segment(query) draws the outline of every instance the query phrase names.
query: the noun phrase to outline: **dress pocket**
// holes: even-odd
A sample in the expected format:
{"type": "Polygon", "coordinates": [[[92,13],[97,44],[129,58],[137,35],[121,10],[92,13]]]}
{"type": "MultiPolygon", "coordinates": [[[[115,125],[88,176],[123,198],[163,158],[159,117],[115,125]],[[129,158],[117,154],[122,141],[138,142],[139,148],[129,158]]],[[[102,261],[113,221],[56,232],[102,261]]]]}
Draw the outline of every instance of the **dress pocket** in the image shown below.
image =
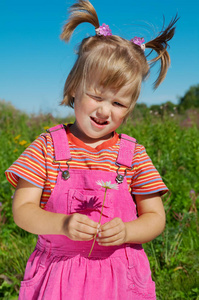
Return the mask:
{"type": "Polygon", "coordinates": [[[39,250],[35,250],[31,255],[28,261],[26,266],[24,278],[22,282],[21,283],[21,287],[27,287],[35,285],[37,285],[37,284],[44,273],[46,269],[45,263],[47,258],[47,253],[38,251],[39,250]]]}
{"type": "MultiPolygon", "coordinates": [[[[68,214],[77,213],[85,214],[86,215],[93,220],[97,222],[99,221],[102,208],[102,206],[104,198],[104,192],[100,191],[80,190],[82,191],[75,189],[70,189],[68,195],[68,214]]],[[[107,193],[104,205],[101,223],[104,223],[108,221],[113,218],[113,208],[112,201],[108,194],[107,193]]]]}
{"type": "Polygon", "coordinates": [[[21,282],[21,287],[25,287],[35,285],[39,280],[43,274],[45,269],[45,266],[41,265],[38,268],[37,272],[35,274],[31,279],[25,280],[21,282]]]}
{"type": "Polygon", "coordinates": [[[140,249],[130,248],[126,248],[127,252],[128,262],[128,267],[127,276],[130,282],[129,288],[135,293],[143,296],[143,299],[156,299],[155,288],[155,284],[152,280],[151,275],[150,265],[148,259],[144,251],[145,250],[140,247],[140,249]]]}
{"type": "Polygon", "coordinates": [[[29,299],[34,300],[42,299],[43,298],[39,298],[40,293],[42,284],[43,284],[43,275],[45,271],[45,266],[44,266],[40,264],[36,272],[32,278],[25,280],[21,282],[21,286],[19,292],[19,296],[18,300],[25,300],[29,299]]]}

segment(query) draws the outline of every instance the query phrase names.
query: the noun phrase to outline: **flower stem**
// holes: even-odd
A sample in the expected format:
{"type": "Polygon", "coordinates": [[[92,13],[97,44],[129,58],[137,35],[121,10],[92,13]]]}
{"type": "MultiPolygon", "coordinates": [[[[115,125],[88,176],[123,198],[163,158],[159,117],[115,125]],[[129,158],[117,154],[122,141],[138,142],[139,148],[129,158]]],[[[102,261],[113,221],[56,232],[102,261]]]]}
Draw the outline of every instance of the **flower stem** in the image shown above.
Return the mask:
{"type": "Polygon", "coordinates": [[[89,258],[91,254],[96,240],[97,234],[97,232],[94,237],[93,243],[90,251],[88,256],[89,258]]]}
{"type": "Polygon", "coordinates": [[[99,223],[100,224],[101,224],[101,220],[103,212],[103,210],[105,202],[107,189],[106,187],[105,190],[103,202],[100,216],[99,223]]]}
{"type": "MultiPolygon", "coordinates": [[[[101,220],[103,212],[103,210],[105,202],[107,189],[106,187],[105,190],[103,202],[101,211],[100,216],[100,218],[98,224],[100,225],[101,224],[101,220]]],[[[94,247],[94,246],[98,232],[97,232],[94,237],[93,243],[90,251],[88,256],[89,258],[91,254],[94,247]]]]}

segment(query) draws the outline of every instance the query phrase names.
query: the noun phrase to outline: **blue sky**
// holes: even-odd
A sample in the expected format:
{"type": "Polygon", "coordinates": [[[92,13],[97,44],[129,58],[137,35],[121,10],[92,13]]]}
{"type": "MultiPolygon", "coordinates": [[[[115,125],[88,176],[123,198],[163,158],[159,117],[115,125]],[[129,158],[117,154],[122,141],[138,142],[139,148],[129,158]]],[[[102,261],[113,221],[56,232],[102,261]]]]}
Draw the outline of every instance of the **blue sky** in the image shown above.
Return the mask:
{"type": "MultiPolygon", "coordinates": [[[[74,49],[82,39],[89,35],[94,35],[94,28],[89,24],[80,25],[76,30],[69,45],[60,40],[59,36],[67,16],[67,8],[75,1],[69,0],[0,0],[0,98],[11,102],[14,106],[27,112],[36,113],[40,111],[45,113],[50,112],[56,115],[64,116],[72,112],[70,109],[58,106],[62,98],[62,93],[65,80],[75,60],[74,49]]],[[[170,44],[171,67],[163,84],[154,92],[151,87],[158,69],[154,68],[148,81],[144,83],[139,102],[143,102],[148,105],[159,104],[170,101],[178,104],[178,97],[183,96],[190,86],[199,83],[199,20],[198,16],[199,6],[199,0],[192,1],[172,0],[163,1],[149,0],[136,1],[128,0],[119,1],[111,0],[93,0],[92,3],[97,11],[100,22],[108,24],[112,30],[113,34],[117,34],[129,39],[135,36],[143,36],[147,42],[162,28],[163,14],[167,25],[177,12],[180,18],[177,24],[176,34],[170,44]]]]}

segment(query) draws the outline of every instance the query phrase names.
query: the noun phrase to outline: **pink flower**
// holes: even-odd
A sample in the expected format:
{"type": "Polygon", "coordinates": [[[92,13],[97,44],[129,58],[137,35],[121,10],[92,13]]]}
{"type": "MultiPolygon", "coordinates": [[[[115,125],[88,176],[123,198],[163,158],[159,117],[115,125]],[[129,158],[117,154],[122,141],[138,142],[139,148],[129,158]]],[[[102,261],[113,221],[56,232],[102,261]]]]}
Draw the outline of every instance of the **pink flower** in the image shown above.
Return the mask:
{"type": "Polygon", "coordinates": [[[96,34],[100,36],[111,36],[112,34],[111,30],[108,25],[107,26],[104,22],[100,27],[96,29],[96,34]]]}
{"type": "Polygon", "coordinates": [[[190,190],[190,194],[195,194],[195,192],[192,188],[192,190],[190,190]]]}

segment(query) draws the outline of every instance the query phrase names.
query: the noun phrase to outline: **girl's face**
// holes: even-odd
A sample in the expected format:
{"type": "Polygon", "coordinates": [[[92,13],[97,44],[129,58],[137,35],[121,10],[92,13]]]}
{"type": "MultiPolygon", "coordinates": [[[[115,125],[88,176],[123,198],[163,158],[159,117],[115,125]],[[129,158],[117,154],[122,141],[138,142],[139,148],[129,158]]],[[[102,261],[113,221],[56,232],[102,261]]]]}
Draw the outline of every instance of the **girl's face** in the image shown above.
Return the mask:
{"type": "Polygon", "coordinates": [[[91,147],[95,147],[105,141],[112,137],[112,132],[116,130],[120,126],[124,119],[127,113],[131,103],[131,95],[128,91],[130,87],[128,85],[123,87],[118,91],[114,90],[109,90],[99,86],[95,80],[90,83],[89,81],[84,89],[82,85],[77,88],[73,95],[75,99],[74,104],[74,108],[76,119],[75,123],[71,127],[71,131],[74,135],[80,139],[86,144],[90,145],[91,147]]]}

